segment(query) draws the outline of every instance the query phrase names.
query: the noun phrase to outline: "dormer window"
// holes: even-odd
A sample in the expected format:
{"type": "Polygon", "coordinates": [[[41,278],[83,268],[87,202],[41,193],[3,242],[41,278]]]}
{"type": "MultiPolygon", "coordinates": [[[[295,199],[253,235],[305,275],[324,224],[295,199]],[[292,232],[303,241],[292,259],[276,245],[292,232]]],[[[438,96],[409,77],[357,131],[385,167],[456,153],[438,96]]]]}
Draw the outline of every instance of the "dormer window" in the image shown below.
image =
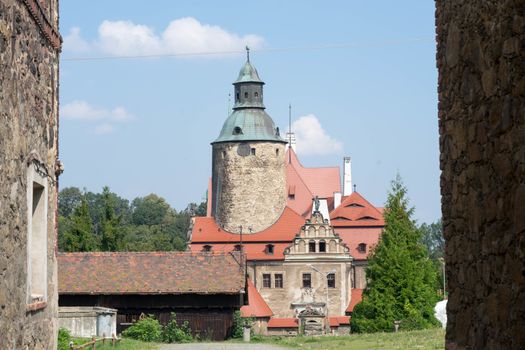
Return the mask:
{"type": "Polygon", "coordinates": [[[358,246],[358,251],[362,253],[365,253],[366,251],[366,247],[368,246],[364,243],[360,243],[358,246]]]}
{"type": "Polygon", "coordinates": [[[273,255],[274,253],[274,246],[273,244],[270,244],[266,245],[265,253],[268,255],[273,255]]]}
{"type": "Polygon", "coordinates": [[[239,135],[243,133],[242,130],[242,128],[238,126],[235,126],[233,130],[233,135],[239,135]]]}
{"type": "Polygon", "coordinates": [[[212,250],[212,246],[210,245],[204,245],[202,248],[202,252],[211,252],[212,250]]]}
{"type": "Polygon", "coordinates": [[[356,219],[360,221],[363,220],[377,220],[377,219],[370,216],[363,216],[365,217],[361,217],[358,219],[356,219]]]}
{"type": "Polygon", "coordinates": [[[346,206],[347,207],[364,207],[364,206],[357,203],[352,203],[346,206]]]}
{"type": "Polygon", "coordinates": [[[234,246],[234,251],[241,251],[241,245],[238,244],[234,246]]]}

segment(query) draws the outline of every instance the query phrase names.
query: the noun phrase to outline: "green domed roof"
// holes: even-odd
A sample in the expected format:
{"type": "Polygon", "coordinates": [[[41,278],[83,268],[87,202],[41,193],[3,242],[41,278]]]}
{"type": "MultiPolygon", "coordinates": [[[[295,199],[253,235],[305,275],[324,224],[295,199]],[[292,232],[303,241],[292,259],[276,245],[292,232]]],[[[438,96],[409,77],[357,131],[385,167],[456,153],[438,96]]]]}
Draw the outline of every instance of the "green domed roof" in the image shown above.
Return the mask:
{"type": "Polygon", "coordinates": [[[218,137],[213,143],[239,141],[269,141],[287,143],[280,137],[278,128],[276,128],[272,118],[265,112],[265,108],[263,102],[263,86],[264,82],[260,79],[256,69],[252,66],[248,58],[245,64],[241,70],[237,79],[234,83],[236,94],[236,101],[232,112],[226,120],[218,137]]]}
{"type": "Polygon", "coordinates": [[[286,143],[280,136],[279,132],[270,116],[262,109],[249,108],[251,109],[239,109],[232,112],[225,122],[218,138],[213,143],[236,141],[270,141],[286,143]]]}

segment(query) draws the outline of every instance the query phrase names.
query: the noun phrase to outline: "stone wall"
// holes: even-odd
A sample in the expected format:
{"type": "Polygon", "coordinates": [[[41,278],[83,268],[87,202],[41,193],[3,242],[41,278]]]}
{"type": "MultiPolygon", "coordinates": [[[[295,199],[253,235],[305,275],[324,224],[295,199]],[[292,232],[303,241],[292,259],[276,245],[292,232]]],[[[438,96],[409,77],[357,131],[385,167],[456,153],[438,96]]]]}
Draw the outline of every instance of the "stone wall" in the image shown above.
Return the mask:
{"type": "Polygon", "coordinates": [[[449,292],[447,333],[446,337],[447,349],[525,349],[525,57],[525,2],[514,0],[482,1],[478,0],[449,1],[437,0],[436,17],[438,46],[437,61],[439,72],[439,116],[442,207],[446,250],[446,271],[449,292]]]}
{"type": "Polygon", "coordinates": [[[226,142],[213,144],[212,185],[212,212],[217,222],[229,232],[239,232],[239,226],[243,225],[243,233],[250,234],[249,227],[255,232],[259,232],[272,225],[280,216],[284,210],[286,199],[286,183],[284,157],[284,144],[275,142],[226,142]],[[251,149],[255,149],[255,155],[251,154],[251,149]]]}
{"type": "Polygon", "coordinates": [[[0,336],[0,349],[56,349],[57,323],[57,306],[56,233],[55,219],[57,188],[56,168],[58,148],[58,67],[60,40],[58,33],[58,2],[54,0],[40,1],[2,0],[0,4],[0,336]],[[47,217],[43,213],[39,232],[45,232],[40,248],[47,246],[40,253],[46,266],[44,276],[40,277],[42,296],[31,295],[28,258],[29,224],[33,210],[29,208],[29,195],[34,193],[33,183],[27,183],[33,173],[42,178],[47,191],[47,217]]]}

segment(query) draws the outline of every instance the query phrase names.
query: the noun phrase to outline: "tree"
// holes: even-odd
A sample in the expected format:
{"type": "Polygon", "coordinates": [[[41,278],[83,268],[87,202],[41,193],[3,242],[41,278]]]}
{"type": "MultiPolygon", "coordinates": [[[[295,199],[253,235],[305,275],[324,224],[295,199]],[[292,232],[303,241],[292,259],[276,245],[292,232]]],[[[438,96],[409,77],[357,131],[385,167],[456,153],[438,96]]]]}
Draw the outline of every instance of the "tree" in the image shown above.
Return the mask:
{"type": "Polygon", "coordinates": [[[109,187],[105,186],[102,193],[102,201],[103,207],[101,223],[101,229],[102,233],[101,242],[101,247],[102,251],[119,251],[120,246],[122,239],[122,232],[119,227],[120,221],[115,212],[116,202],[109,189],[109,187]]]}
{"type": "Polygon", "coordinates": [[[420,230],[422,234],[422,242],[427,248],[429,256],[432,260],[437,260],[443,258],[444,254],[445,240],[444,242],[442,223],[440,218],[437,222],[429,224],[424,223],[420,226],[420,230]]]}
{"type": "Polygon", "coordinates": [[[132,220],[133,224],[138,225],[158,225],[162,223],[165,217],[171,209],[169,204],[165,200],[165,199],[154,194],[147,195],[149,196],[135,198],[132,203],[132,220]]]}
{"type": "Polygon", "coordinates": [[[90,216],[87,201],[83,198],[80,205],[75,208],[69,220],[69,224],[63,233],[62,238],[59,242],[61,251],[71,252],[84,251],[93,251],[98,250],[98,241],[93,233],[92,220],[90,216]]]}
{"type": "Polygon", "coordinates": [[[421,232],[416,226],[412,217],[414,209],[409,207],[406,189],[398,174],[389,192],[384,213],[385,227],[379,242],[372,252],[367,270],[368,285],[363,294],[363,300],[354,309],[351,320],[353,331],[362,332],[393,331],[394,327],[394,321],[399,320],[401,329],[423,329],[439,325],[433,314],[433,308],[438,299],[435,287],[436,273],[429,258],[425,247],[421,242],[421,232]]]}
{"type": "Polygon", "coordinates": [[[78,187],[68,187],[63,189],[59,193],[58,199],[59,205],[58,211],[60,216],[67,217],[71,215],[76,207],[81,204],[81,202],[84,196],[78,187]]]}

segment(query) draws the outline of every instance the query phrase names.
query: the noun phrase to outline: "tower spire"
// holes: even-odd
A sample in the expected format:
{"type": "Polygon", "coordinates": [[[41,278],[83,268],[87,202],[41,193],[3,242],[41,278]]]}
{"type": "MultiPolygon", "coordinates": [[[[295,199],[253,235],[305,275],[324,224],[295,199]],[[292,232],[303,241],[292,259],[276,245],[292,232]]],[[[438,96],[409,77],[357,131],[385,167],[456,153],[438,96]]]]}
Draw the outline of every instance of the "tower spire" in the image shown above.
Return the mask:
{"type": "Polygon", "coordinates": [[[250,48],[246,45],[247,62],[250,62],[250,55],[249,57],[250,48]]]}
{"type": "Polygon", "coordinates": [[[291,121],[291,111],[292,107],[290,102],[289,105],[289,130],[288,134],[289,138],[288,151],[289,157],[288,161],[290,165],[291,163],[291,152],[292,138],[291,121]]]}

